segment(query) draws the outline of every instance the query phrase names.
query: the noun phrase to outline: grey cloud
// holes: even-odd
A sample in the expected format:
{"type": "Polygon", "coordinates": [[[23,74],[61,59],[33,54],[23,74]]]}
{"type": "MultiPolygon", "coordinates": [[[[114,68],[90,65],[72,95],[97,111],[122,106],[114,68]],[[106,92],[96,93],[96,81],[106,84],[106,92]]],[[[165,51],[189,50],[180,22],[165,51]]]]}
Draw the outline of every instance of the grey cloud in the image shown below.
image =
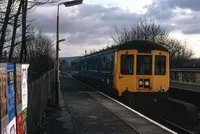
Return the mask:
{"type": "Polygon", "coordinates": [[[192,12],[192,13],[188,15],[184,15],[186,16],[180,18],[173,21],[176,25],[176,27],[174,27],[182,32],[182,33],[187,34],[199,34],[200,32],[199,24],[200,20],[200,12],[192,12]]]}
{"type": "Polygon", "coordinates": [[[200,32],[200,28],[197,24],[196,26],[186,29],[184,29],[183,28],[182,33],[187,34],[199,34],[200,32]]]}
{"type": "MultiPolygon", "coordinates": [[[[158,5],[158,4],[163,7],[167,7],[171,9],[179,8],[184,9],[190,9],[194,11],[200,11],[199,4],[200,6],[200,0],[153,0],[153,5],[158,5]]],[[[146,8],[148,7],[147,5],[146,8]]]]}
{"type": "Polygon", "coordinates": [[[98,29],[94,29],[90,31],[81,32],[74,34],[69,34],[67,37],[67,41],[73,44],[80,44],[80,43],[84,44],[86,43],[91,44],[95,44],[95,42],[99,40],[101,38],[105,38],[109,36],[110,32],[109,29],[111,28],[100,28],[98,29]]]}
{"type": "MultiPolygon", "coordinates": [[[[79,13],[75,16],[68,16],[69,13],[60,12],[60,32],[66,33],[70,33],[72,34],[98,28],[101,27],[117,25],[126,25],[132,23],[133,21],[134,20],[138,18],[138,14],[128,13],[123,11],[119,8],[115,7],[110,8],[106,8],[100,5],[89,5],[85,4],[79,8],[79,13]]],[[[39,14],[34,15],[37,19],[38,17],[37,22],[41,25],[48,27],[47,32],[53,32],[57,29],[55,29],[56,19],[55,17],[51,18],[46,16],[47,15],[39,14]]]]}
{"type": "Polygon", "coordinates": [[[146,9],[147,7],[147,13],[144,15],[152,18],[153,18],[157,20],[162,20],[160,21],[169,20],[173,17],[173,12],[165,1],[167,0],[162,1],[154,0],[152,3],[152,5],[145,6],[146,9]]]}
{"type": "MultiPolygon", "coordinates": [[[[84,4],[78,7],[78,14],[74,16],[70,16],[71,12],[68,10],[63,9],[60,13],[60,33],[64,36],[61,36],[67,39],[67,44],[72,44],[76,45],[85,44],[93,44],[91,45],[105,43],[104,39],[110,38],[114,30],[113,26],[122,27],[128,27],[139,19],[142,18],[152,18],[154,19],[170,32],[174,30],[181,30],[184,34],[200,33],[200,28],[198,28],[198,24],[200,20],[199,14],[193,12],[189,15],[183,11],[179,12],[179,15],[186,16],[192,16],[192,19],[183,18],[183,19],[178,16],[172,9],[176,7],[185,7],[178,2],[174,2],[171,0],[165,0],[160,2],[160,0],[154,0],[152,5],[146,6],[147,10],[146,14],[141,14],[126,12],[118,7],[111,7],[107,8],[100,5],[96,5],[84,4]],[[174,23],[177,25],[173,26],[170,24],[174,23]]],[[[38,19],[37,20],[38,25],[43,27],[44,30],[49,33],[56,33],[56,11],[52,16],[35,12],[31,15],[38,19]]],[[[184,3],[187,0],[183,0],[184,3]]],[[[52,7],[55,9],[57,7],[52,7]]],[[[181,1],[177,0],[175,1],[181,1]]],[[[195,2],[190,2],[193,3],[195,2]]]]}
{"type": "Polygon", "coordinates": [[[161,0],[163,1],[157,0],[153,0],[153,1],[152,5],[149,5],[144,8],[147,8],[147,13],[144,15],[154,19],[161,23],[163,23],[162,26],[164,26],[169,32],[174,30],[178,30],[185,34],[195,34],[200,33],[199,25],[200,19],[200,12],[196,11],[199,10],[198,6],[200,5],[200,0],[161,0]],[[174,12],[174,10],[178,7],[181,9],[190,8],[188,9],[194,10],[190,13],[188,13],[184,10],[179,10],[178,12],[174,12]],[[177,25],[173,26],[171,25],[172,23],[177,25]]]}
{"type": "Polygon", "coordinates": [[[119,9],[121,8],[115,7],[106,8],[100,5],[95,5],[85,4],[79,8],[80,16],[78,17],[85,17],[94,15],[99,14],[99,15],[102,14],[106,13],[107,14],[115,12],[120,12],[123,10],[119,9]]]}
{"type": "Polygon", "coordinates": [[[176,8],[177,7],[182,8],[186,8],[196,11],[200,11],[200,6],[199,8],[200,4],[200,0],[168,0],[168,3],[171,8],[176,8]]]}
{"type": "MultiPolygon", "coordinates": [[[[114,26],[127,26],[131,25],[134,21],[135,20],[140,17],[140,16],[134,13],[129,13],[124,11],[117,7],[106,8],[100,5],[92,5],[87,4],[80,6],[78,9],[78,15],[74,16],[67,15],[71,13],[60,12],[60,33],[63,34],[65,33],[67,37],[69,43],[73,43],[78,44],[86,42],[92,44],[93,44],[103,38],[107,38],[111,37],[112,31],[114,30],[114,26]]],[[[46,32],[51,33],[55,33],[56,29],[56,20],[55,16],[48,17],[48,16],[44,14],[40,14],[34,13],[36,14],[33,14],[36,19],[37,17],[37,23],[41,26],[43,26],[46,32]]]]}

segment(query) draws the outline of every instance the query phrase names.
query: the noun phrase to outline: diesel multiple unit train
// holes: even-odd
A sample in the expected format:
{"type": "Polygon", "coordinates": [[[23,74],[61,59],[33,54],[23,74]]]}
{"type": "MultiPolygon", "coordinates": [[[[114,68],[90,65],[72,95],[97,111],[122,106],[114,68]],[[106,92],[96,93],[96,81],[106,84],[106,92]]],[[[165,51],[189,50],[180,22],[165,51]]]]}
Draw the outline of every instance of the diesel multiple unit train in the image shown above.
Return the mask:
{"type": "MultiPolygon", "coordinates": [[[[100,87],[100,89],[127,100],[134,105],[138,107],[142,106],[142,107],[147,109],[155,103],[160,104],[167,99],[168,99],[167,92],[170,86],[170,67],[169,54],[168,50],[164,47],[160,45],[153,42],[141,40],[135,40],[119,45],[115,46],[87,55],[74,59],[71,63],[71,75],[76,78],[81,79],[95,86],[100,87]]],[[[191,107],[187,105],[181,103],[184,107],[184,110],[186,106],[187,112],[191,111],[191,107]]]]}
{"type": "MultiPolygon", "coordinates": [[[[161,93],[166,93],[168,90],[170,81],[169,78],[169,54],[167,49],[159,45],[152,42],[136,40],[120,45],[98,52],[88,55],[76,59],[71,62],[71,75],[78,78],[82,78],[89,81],[93,83],[98,83],[102,87],[107,90],[111,90],[110,92],[116,93],[118,96],[122,96],[128,93],[134,95],[133,93],[151,93],[151,94],[158,95],[161,93]]],[[[138,97],[138,94],[137,95],[134,97],[138,97]]]]}

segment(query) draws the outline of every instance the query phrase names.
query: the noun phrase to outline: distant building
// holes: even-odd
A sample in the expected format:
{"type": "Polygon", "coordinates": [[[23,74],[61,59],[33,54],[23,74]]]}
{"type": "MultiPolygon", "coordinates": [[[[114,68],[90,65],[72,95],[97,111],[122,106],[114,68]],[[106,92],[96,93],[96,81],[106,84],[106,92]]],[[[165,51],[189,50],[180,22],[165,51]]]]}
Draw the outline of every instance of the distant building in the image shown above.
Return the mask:
{"type": "Polygon", "coordinates": [[[66,71],[70,71],[71,67],[71,61],[75,59],[81,57],[79,56],[76,56],[72,57],[60,57],[60,70],[66,71]]]}

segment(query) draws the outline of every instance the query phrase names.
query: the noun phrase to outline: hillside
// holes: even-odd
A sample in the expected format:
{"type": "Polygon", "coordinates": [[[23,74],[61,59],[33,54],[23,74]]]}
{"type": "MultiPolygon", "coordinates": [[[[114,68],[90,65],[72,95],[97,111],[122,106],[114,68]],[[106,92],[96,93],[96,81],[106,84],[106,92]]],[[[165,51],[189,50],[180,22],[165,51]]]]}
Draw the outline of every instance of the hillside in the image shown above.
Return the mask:
{"type": "Polygon", "coordinates": [[[76,56],[72,57],[60,57],[61,62],[63,60],[64,60],[69,63],[71,63],[72,60],[80,57],[81,56],[76,56]]]}

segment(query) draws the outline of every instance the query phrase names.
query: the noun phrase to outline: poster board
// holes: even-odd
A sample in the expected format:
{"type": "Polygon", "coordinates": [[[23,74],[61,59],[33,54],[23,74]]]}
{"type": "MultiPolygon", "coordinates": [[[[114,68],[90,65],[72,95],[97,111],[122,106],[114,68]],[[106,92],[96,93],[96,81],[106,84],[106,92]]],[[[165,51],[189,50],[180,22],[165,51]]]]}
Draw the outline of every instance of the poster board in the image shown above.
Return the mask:
{"type": "Polygon", "coordinates": [[[27,109],[25,109],[24,111],[23,109],[22,116],[23,122],[22,120],[23,124],[23,134],[27,134],[27,109]]]}
{"type": "Polygon", "coordinates": [[[17,134],[23,134],[23,114],[22,116],[23,113],[22,112],[18,114],[17,117],[17,134]]]}
{"type": "Polygon", "coordinates": [[[27,132],[27,116],[28,96],[28,72],[29,64],[24,64],[4,63],[0,63],[0,116],[1,120],[0,124],[1,128],[1,134],[26,134],[27,132]]]}
{"type": "Polygon", "coordinates": [[[28,79],[28,70],[29,64],[22,64],[21,67],[21,80],[22,84],[21,82],[22,86],[22,111],[26,109],[28,105],[28,88],[27,90],[28,86],[28,83],[27,85],[28,79]]]}
{"type": "Polygon", "coordinates": [[[16,117],[14,117],[9,123],[7,127],[7,134],[17,134],[16,129],[16,117]]]}
{"type": "Polygon", "coordinates": [[[22,88],[21,86],[22,90],[22,119],[23,121],[22,120],[23,124],[23,134],[27,134],[27,114],[28,98],[28,72],[29,64],[22,64],[21,67],[21,82],[22,88]]]}
{"type": "Polygon", "coordinates": [[[17,115],[19,115],[22,111],[22,95],[21,80],[21,64],[16,64],[15,70],[15,74],[16,78],[15,82],[16,86],[15,84],[16,90],[16,101],[17,111],[17,115]]]}
{"type": "Polygon", "coordinates": [[[17,134],[23,134],[23,126],[22,111],[22,92],[21,83],[22,85],[21,78],[22,80],[21,73],[21,64],[16,64],[15,69],[15,80],[16,94],[16,98],[17,114],[17,134]]]}
{"type": "Polygon", "coordinates": [[[16,131],[16,107],[15,92],[16,94],[15,85],[14,77],[15,69],[15,64],[13,63],[7,63],[7,83],[8,89],[7,87],[8,95],[7,99],[8,109],[8,119],[9,123],[7,127],[7,134],[14,134],[18,133],[16,131]]]}
{"type": "Polygon", "coordinates": [[[1,125],[1,134],[5,134],[7,133],[8,117],[8,112],[7,97],[8,99],[7,95],[8,97],[7,88],[7,64],[5,63],[0,63],[0,116],[1,120],[0,125],[1,123],[0,127],[1,125]]]}

